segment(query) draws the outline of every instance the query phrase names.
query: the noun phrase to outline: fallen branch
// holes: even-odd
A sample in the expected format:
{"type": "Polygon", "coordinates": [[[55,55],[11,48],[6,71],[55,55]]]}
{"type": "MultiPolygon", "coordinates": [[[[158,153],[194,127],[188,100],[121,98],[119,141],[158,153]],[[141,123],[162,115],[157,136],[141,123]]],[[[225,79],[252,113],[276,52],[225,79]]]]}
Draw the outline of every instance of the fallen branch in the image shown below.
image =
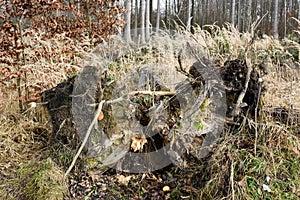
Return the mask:
{"type": "Polygon", "coordinates": [[[98,109],[97,109],[93,120],[88,129],[84,139],[74,158],[73,159],[72,163],[71,164],[66,172],[64,176],[65,179],[70,172],[74,166],[76,161],[77,160],[85,145],[88,139],[93,127],[97,121],[98,119],[98,117],[102,110],[103,105],[105,102],[105,100],[102,100],[99,104],[98,109]]]}
{"type": "Polygon", "coordinates": [[[145,95],[151,95],[166,96],[172,96],[176,94],[176,92],[168,91],[151,91],[145,90],[147,91],[134,91],[127,94],[130,95],[136,95],[140,94],[145,95]]]}

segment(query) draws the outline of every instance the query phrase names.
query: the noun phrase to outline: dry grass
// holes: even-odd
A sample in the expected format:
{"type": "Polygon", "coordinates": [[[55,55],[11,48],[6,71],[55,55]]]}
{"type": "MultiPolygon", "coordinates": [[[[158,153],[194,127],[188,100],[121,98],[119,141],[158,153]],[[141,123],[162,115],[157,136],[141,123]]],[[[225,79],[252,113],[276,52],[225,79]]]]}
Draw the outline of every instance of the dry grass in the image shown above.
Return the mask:
{"type": "MultiPolygon", "coordinates": [[[[169,78],[173,78],[174,66],[178,65],[176,55],[184,47],[183,56],[184,66],[189,67],[195,60],[186,46],[186,42],[190,43],[196,50],[199,55],[207,56],[223,64],[226,60],[247,57],[254,64],[264,63],[267,67],[269,72],[264,81],[268,90],[263,98],[264,105],[268,106],[300,109],[300,99],[299,62],[288,51],[289,47],[300,50],[300,44],[286,40],[284,43],[267,36],[260,38],[255,38],[253,43],[250,42],[253,37],[249,32],[244,34],[215,26],[210,26],[210,32],[198,28],[193,36],[181,30],[171,37],[166,34],[153,37],[149,45],[137,48],[132,48],[122,43],[120,39],[113,38],[119,42],[100,45],[91,55],[83,44],[78,44],[61,36],[50,40],[44,40],[40,37],[26,38],[28,42],[42,49],[44,48],[53,55],[52,59],[37,56],[32,49],[25,49],[30,61],[24,68],[28,70],[28,83],[30,87],[41,87],[41,90],[51,88],[80,69],[82,64],[86,65],[90,64],[105,66],[116,81],[124,78],[134,68],[146,66],[156,66],[161,67],[160,73],[165,73],[166,75],[163,81],[167,83],[169,78]],[[69,50],[73,50],[73,56],[69,50]],[[65,48],[70,48],[67,52],[65,48]]],[[[254,152],[254,122],[246,119],[244,124],[234,132],[231,130],[225,131],[224,136],[206,168],[196,167],[193,177],[193,192],[195,196],[207,199],[295,199],[300,197],[300,182],[299,178],[300,154],[299,124],[295,127],[290,127],[275,121],[269,120],[259,121],[258,127],[259,133],[256,146],[257,152],[254,152]],[[272,192],[263,191],[263,184],[268,185],[272,192]],[[267,177],[271,178],[267,182],[267,177]]],[[[30,108],[25,114],[18,114],[16,95],[15,91],[7,92],[13,82],[8,82],[0,89],[0,106],[2,103],[0,122],[0,199],[14,199],[22,195],[28,199],[60,199],[66,191],[65,183],[61,180],[63,172],[55,163],[48,159],[44,159],[43,155],[51,129],[48,117],[40,106],[30,108]]],[[[267,116],[263,119],[271,119],[267,116]]]]}

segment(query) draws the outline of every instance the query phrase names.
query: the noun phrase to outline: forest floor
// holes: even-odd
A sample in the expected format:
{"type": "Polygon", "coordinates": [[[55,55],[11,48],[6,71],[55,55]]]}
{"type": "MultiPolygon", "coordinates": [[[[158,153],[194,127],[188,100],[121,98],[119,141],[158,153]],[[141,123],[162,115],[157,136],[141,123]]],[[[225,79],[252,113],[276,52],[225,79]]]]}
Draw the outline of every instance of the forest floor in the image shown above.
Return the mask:
{"type": "MultiPolygon", "coordinates": [[[[57,53],[62,46],[68,47],[69,40],[51,41],[59,58],[55,63],[42,58],[33,65],[25,66],[28,71],[26,82],[32,89],[32,99],[37,99],[28,102],[26,109],[21,114],[18,108],[18,95],[13,82],[1,82],[0,103],[0,199],[296,199],[300,198],[300,86],[299,41],[287,39],[280,41],[268,36],[258,37],[248,33],[231,32],[226,29],[212,26],[210,33],[200,29],[192,35],[183,31],[172,36],[162,35],[154,37],[148,45],[130,50],[129,46],[120,42],[107,45],[101,45],[91,52],[78,45],[75,55],[57,53]],[[52,142],[53,125],[47,110],[39,98],[39,94],[76,75],[85,65],[106,66],[110,80],[117,82],[123,78],[128,78],[131,71],[137,67],[159,65],[165,69],[165,82],[167,82],[171,72],[168,67],[178,66],[178,53],[188,43],[197,48],[197,54],[207,57],[222,67],[227,60],[245,59],[253,65],[262,65],[268,73],[262,78],[266,89],[260,100],[260,115],[257,120],[244,115],[240,124],[235,126],[225,125],[221,137],[209,156],[200,159],[192,155],[185,155],[185,165],[172,164],[162,169],[136,174],[111,168],[106,169],[98,173],[89,173],[84,167],[83,153],[68,176],[64,176],[74,157],[77,150],[59,141],[52,142]]],[[[183,52],[182,56],[183,66],[191,66],[195,60],[191,54],[183,52]]]]}

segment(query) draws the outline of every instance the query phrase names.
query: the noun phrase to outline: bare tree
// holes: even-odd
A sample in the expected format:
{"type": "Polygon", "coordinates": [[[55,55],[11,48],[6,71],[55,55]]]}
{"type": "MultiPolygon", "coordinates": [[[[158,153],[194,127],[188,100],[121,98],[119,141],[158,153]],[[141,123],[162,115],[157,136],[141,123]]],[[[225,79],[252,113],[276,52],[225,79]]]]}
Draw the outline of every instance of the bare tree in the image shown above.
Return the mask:
{"type": "Polygon", "coordinates": [[[278,38],[278,0],[275,0],[274,11],[274,24],[273,22],[274,36],[276,38],[278,38]]]}
{"type": "Polygon", "coordinates": [[[127,11],[125,14],[124,18],[125,18],[124,35],[124,40],[128,43],[132,42],[131,41],[131,31],[130,27],[131,23],[131,10],[130,12],[131,6],[131,0],[125,0],[125,8],[127,11]]]}
{"type": "Polygon", "coordinates": [[[156,24],[156,32],[158,32],[160,25],[160,0],[157,0],[157,9],[156,24]]]}

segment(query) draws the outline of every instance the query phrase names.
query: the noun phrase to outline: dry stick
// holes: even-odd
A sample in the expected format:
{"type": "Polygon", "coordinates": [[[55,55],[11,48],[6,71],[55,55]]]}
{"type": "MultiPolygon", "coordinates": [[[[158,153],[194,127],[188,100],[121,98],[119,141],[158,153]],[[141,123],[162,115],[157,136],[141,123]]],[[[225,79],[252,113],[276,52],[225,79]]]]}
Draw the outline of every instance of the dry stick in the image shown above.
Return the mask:
{"type": "Polygon", "coordinates": [[[127,94],[130,95],[135,95],[139,94],[146,95],[151,95],[166,96],[171,96],[176,94],[176,92],[168,91],[154,91],[147,90],[143,91],[134,91],[127,94]]]}
{"type": "Polygon", "coordinates": [[[86,143],[88,139],[94,125],[97,121],[98,120],[98,116],[99,116],[102,110],[103,105],[105,102],[105,100],[102,100],[99,104],[98,109],[97,109],[93,120],[88,129],[84,139],[74,158],[73,159],[72,163],[71,164],[66,172],[64,176],[65,179],[70,172],[74,166],[76,161],[78,158],[86,143]]]}
{"type": "Polygon", "coordinates": [[[258,130],[257,124],[258,126],[257,120],[258,112],[258,108],[260,100],[261,92],[261,83],[259,83],[259,87],[258,96],[255,109],[255,137],[254,150],[254,154],[256,157],[257,145],[258,132],[257,128],[258,130]]]}
{"type": "Polygon", "coordinates": [[[234,164],[232,160],[231,165],[231,170],[230,179],[231,183],[232,195],[232,200],[236,199],[235,198],[234,195],[235,197],[234,183],[234,164]]]}
{"type": "Polygon", "coordinates": [[[231,116],[234,117],[238,115],[239,115],[240,110],[240,106],[242,103],[245,95],[248,89],[249,81],[250,81],[250,77],[252,69],[252,67],[247,58],[246,59],[246,63],[248,67],[247,75],[246,77],[245,84],[244,88],[240,94],[236,102],[236,104],[233,109],[231,113],[231,116]]]}

